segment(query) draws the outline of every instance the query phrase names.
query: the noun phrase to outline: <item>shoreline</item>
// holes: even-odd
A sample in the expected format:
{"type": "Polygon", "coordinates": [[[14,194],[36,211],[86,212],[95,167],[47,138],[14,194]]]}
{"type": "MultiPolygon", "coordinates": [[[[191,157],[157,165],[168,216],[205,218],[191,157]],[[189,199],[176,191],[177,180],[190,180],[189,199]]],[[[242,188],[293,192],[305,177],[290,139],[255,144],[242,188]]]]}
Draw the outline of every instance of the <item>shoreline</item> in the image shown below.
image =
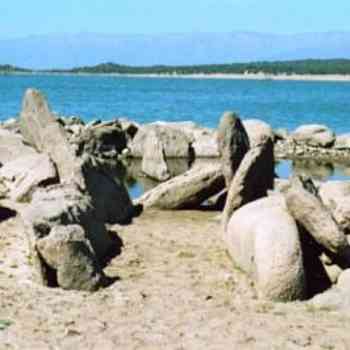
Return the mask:
{"type": "Polygon", "coordinates": [[[109,77],[144,78],[167,79],[193,79],[208,80],[212,79],[219,80],[246,80],[269,81],[290,81],[333,82],[350,82],[350,75],[333,74],[329,75],[319,75],[307,74],[303,75],[297,74],[276,74],[278,75],[271,74],[259,73],[237,74],[224,74],[226,73],[208,74],[205,73],[201,74],[134,74],[112,73],[76,73],[64,72],[60,73],[56,72],[0,72],[0,76],[28,76],[32,75],[36,76],[40,75],[51,76],[98,76],[109,77]]]}

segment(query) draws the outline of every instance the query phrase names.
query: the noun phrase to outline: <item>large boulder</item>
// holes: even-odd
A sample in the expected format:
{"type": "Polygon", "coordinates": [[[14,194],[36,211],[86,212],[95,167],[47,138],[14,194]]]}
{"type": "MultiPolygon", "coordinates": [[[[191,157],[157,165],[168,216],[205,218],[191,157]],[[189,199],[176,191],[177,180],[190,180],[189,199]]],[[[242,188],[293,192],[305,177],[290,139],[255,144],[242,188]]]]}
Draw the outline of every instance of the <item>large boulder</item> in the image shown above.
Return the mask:
{"type": "Polygon", "coordinates": [[[164,150],[164,154],[166,158],[190,158],[190,145],[191,141],[189,137],[181,130],[177,128],[169,126],[163,123],[155,123],[151,124],[145,125],[139,129],[133,139],[128,146],[130,150],[130,156],[137,158],[142,158],[144,151],[145,143],[149,133],[153,130],[156,131],[155,136],[156,134],[163,146],[164,150]]]}
{"type": "Polygon", "coordinates": [[[220,166],[221,165],[208,165],[204,167],[195,167],[185,173],[167,181],[147,192],[137,200],[134,202],[137,204],[141,204],[145,208],[172,209],[176,209],[195,208],[200,206],[204,201],[220,191],[224,188],[224,180],[220,166]]]}
{"type": "Polygon", "coordinates": [[[331,211],[333,217],[341,229],[345,234],[350,234],[350,181],[329,181],[320,185],[319,192],[320,197],[325,206],[331,211]]]}
{"type": "Polygon", "coordinates": [[[36,154],[36,151],[31,147],[25,144],[22,136],[1,128],[0,129],[0,164],[5,164],[16,159],[24,156],[36,154]]]}
{"type": "Polygon", "coordinates": [[[283,197],[276,195],[255,201],[244,206],[233,214],[224,233],[224,239],[234,263],[252,278],[260,298],[276,301],[289,301],[303,299],[306,295],[306,285],[301,245],[296,223],[287,210],[283,197]]]}
{"type": "Polygon", "coordinates": [[[236,172],[230,185],[222,219],[223,225],[225,227],[235,210],[250,202],[266,196],[268,191],[274,188],[274,147],[271,139],[267,139],[264,144],[251,149],[244,157],[239,167],[236,172]]]}
{"type": "Polygon", "coordinates": [[[225,179],[226,187],[228,188],[234,175],[238,168],[243,158],[249,149],[249,138],[243,125],[237,114],[233,112],[225,112],[221,118],[218,129],[217,139],[219,150],[221,155],[222,169],[225,179]]]}
{"type": "Polygon", "coordinates": [[[329,147],[333,145],[335,141],[335,136],[334,132],[327,127],[327,126],[315,124],[311,124],[309,125],[305,125],[301,126],[294,131],[291,135],[292,139],[298,144],[319,147],[329,147]]]}
{"type": "Polygon", "coordinates": [[[58,182],[58,175],[55,166],[46,154],[33,154],[16,159],[5,164],[0,170],[0,177],[9,190],[8,197],[15,201],[22,201],[29,200],[32,193],[37,187],[44,186],[58,182]]]}
{"type": "Polygon", "coordinates": [[[53,286],[58,286],[64,289],[72,290],[93,291],[104,285],[105,277],[99,263],[97,261],[94,253],[82,227],[78,225],[67,225],[63,226],[58,225],[53,227],[48,235],[37,240],[36,244],[36,248],[40,255],[41,260],[45,261],[45,268],[47,273],[46,277],[48,285],[53,286]]]}
{"type": "Polygon", "coordinates": [[[165,181],[169,179],[170,175],[164,154],[164,148],[160,138],[156,136],[158,135],[156,130],[151,130],[148,134],[144,146],[144,154],[142,160],[142,171],[148,176],[156,180],[161,181],[165,181]]]}
{"type": "Polygon", "coordinates": [[[250,147],[255,147],[263,144],[270,140],[274,141],[274,132],[270,125],[265,122],[261,120],[255,119],[248,119],[242,121],[244,127],[248,135],[249,139],[250,147]]]}
{"type": "Polygon", "coordinates": [[[324,206],[319,198],[315,195],[311,193],[305,188],[302,179],[296,178],[291,182],[291,186],[284,192],[288,209],[291,214],[295,219],[315,240],[318,243],[328,251],[343,260],[346,264],[350,264],[350,247],[344,234],[337,225],[328,209],[324,206]]]}

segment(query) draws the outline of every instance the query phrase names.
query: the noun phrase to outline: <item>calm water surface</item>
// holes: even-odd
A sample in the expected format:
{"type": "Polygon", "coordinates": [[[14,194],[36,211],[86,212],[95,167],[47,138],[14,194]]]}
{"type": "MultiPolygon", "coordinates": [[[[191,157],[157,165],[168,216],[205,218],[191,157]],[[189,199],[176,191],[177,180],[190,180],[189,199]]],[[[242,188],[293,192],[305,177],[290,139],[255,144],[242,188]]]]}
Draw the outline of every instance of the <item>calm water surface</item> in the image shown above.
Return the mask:
{"type": "MultiPolygon", "coordinates": [[[[126,117],[141,123],[163,120],[170,121],[182,121],[191,120],[208,127],[216,128],[221,114],[226,110],[235,110],[244,118],[260,118],[276,128],[286,128],[291,131],[301,124],[314,123],[326,124],[338,134],[350,132],[350,82],[318,82],[227,80],[201,79],[134,78],[107,76],[76,76],[34,75],[0,76],[0,120],[15,116],[20,112],[23,94],[27,88],[32,87],[42,90],[48,98],[52,109],[58,114],[67,116],[76,115],[87,121],[98,118],[104,120],[116,117],[126,117]]],[[[314,172],[315,177],[321,179],[349,179],[350,173],[349,169],[330,165],[305,170],[314,172]]],[[[281,178],[288,177],[293,170],[299,169],[300,165],[293,166],[292,162],[285,161],[277,165],[276,171],[281,178]]],[[[129,186],[134,198],[145,190],[142,183],[137,181],[129,186]]]]}
{"type": "Polygon", "coordinates": [[[158,120],[177,121],[192,120],[207,127],[216,127],[220,116],[224,110],[236,110],[244,117],[263,119],[275,128],[286,128],[291,130],[301,124],[312,123],[326,124],[338,133],[350,132],[350,82],[307,82],[285,81],[256,81],[234,80],[146,78],[125,78],[109,76],[66,76],[42,75],[24,76],[0,76],[0,120],[16,115],[20,112],[21,101],[24,91],[31,86],[40,89],[47,95],[53,110],[62,115],[78,115],[87,121],[97,118],[108,119],[118,116],[126,116],[139,122],[149,122],[158,120]]]}

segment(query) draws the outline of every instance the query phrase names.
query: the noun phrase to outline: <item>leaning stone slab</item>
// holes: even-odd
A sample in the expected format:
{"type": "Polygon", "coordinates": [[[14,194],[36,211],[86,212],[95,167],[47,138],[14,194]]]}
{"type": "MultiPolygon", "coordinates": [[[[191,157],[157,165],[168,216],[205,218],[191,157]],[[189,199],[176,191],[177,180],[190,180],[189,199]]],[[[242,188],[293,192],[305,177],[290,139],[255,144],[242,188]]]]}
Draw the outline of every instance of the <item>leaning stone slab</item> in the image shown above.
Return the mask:
{"type": "Polygon", "coordinates": [[[225,228],[231,217],[234,212],[245,204],[266,196],[268,191],[273,189],[274,183],[274,161],[273,144],[271,139],[267,139],[267,141],[262,145],[251,149],[244,157],[230,184],[225,207],[223,213],[222,221],[225,228]]]}
{"type": "Polygon", "coordinates": [[[142,204],[144,208],[173,209],[182,209],[199,207],[204,201],[220,191],[224,188],[224,179],[222,174],[220,165],[209,165],[205,167],[195,167],[185,173],[159,185],[153,189],[147,192],[136,201],[136,204],[142,204]]]}
{"type": "Polygon", "coordinates": [[[252,278],[260,298],[275,301],[288,301],[304,299],[306,295],[306,284],[301,246],[296,222],[288,212],[284,199],[281,195],[276,195],[264,198],[245,205],[233,214],[224,233],[224,238],[229,252],[234,262],[252,278]]]}
{"type": "Polygon", "coordinates": [[[233,112],[225,112],[221,118],[218,129],[217,140],[219,149],[221,156],[222,169],[225,179],[226,187],[228,188],[242,160],[249,149],[249,138],[243,125],[237,114],[233,112]]]}
{"type": "Polygon", "coordinates": [[[319,192],[320,197],[325,206],[330,210],[334,219],[345,234],[350,234],[350,181],[329,181],[320,185],[319,192]]]}
{"type": "Polygon", "coordinates": [[[36,248],[47,269],[51,269],[51,277],[48,272],[48,283],[53,285],[57,283],[59,287],[69,290],[94,291],[102,286],[105,278],[103,273],[82,227],[78,225],[67,225],[63,226],[54,226],[48,235],[43,238],[38,239],[36,243],[36,248]]]}
{"type": "Polygon", "coordinates": [[[296,178],[285,192],[285,196],[288,209],[291,214],[299,224],[301,224],[314,239],[322,246],[332,253],[341,258],[345,259],[347,263],[350,263],[350,247],[344,234],[337,225],[328,209],[322,204],[321,200],[304,188],[301,179],[296,178]]]}
{"type": "Polygon", "coordinates": [[[55,166],[46,154],[33,154],[16,159],[5,164],[0,170],[0,177],[5,183],[9,190],[8,197],[15,201],[28,201],[33,191],[38,187],[52,184],[58,181],[58,175],[55,166]]]}

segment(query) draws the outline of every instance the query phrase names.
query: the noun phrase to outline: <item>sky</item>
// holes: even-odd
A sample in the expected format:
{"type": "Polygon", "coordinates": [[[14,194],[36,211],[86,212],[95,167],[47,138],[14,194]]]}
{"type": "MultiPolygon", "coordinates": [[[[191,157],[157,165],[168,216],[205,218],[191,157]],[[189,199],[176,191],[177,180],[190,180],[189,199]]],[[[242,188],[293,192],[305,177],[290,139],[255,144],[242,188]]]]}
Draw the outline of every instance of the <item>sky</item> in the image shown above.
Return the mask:
{"type": "Polygon", "coordinates": [[[270,33],[292,33],[338,31],[350,31],[350,0],[195,0],[47,0],[13,0],[7,1],[1,0],[0,5],[0,39],[8,39],[33,35],[40,35],[62,33],[79,33],[83,32],[121,34],[151,34],[174,33],[248,31],[270,33]]]}

